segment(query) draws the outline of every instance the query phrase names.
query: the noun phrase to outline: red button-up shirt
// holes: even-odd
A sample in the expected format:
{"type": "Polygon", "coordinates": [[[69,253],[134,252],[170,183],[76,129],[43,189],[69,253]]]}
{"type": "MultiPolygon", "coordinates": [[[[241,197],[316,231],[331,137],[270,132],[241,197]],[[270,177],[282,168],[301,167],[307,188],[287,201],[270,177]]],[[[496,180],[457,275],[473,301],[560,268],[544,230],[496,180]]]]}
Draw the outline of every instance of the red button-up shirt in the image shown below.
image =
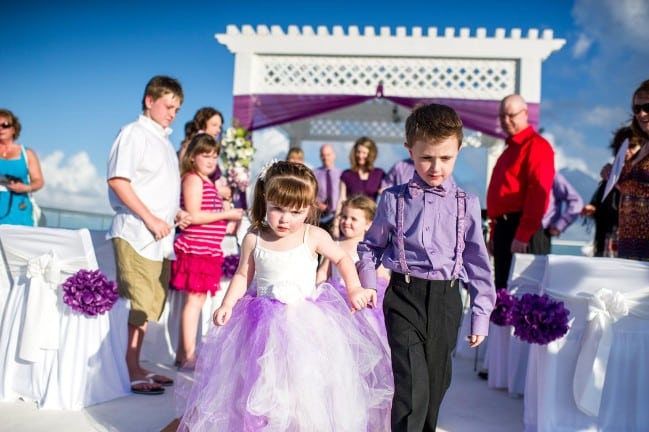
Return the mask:
{"type": "Polygon", "coordinates": [[[498,159],[493,170],[487,193],[487,214],[493,224],[496,218],[509,213],[521,212],[522,214],[515,236],[521,242],[528,243],[533,235],[541,226],[542,219],[548,205],[555,173],[554,162],[554,153],[551,145],[530,126],[506,140],[506,148],[498,159]]]}

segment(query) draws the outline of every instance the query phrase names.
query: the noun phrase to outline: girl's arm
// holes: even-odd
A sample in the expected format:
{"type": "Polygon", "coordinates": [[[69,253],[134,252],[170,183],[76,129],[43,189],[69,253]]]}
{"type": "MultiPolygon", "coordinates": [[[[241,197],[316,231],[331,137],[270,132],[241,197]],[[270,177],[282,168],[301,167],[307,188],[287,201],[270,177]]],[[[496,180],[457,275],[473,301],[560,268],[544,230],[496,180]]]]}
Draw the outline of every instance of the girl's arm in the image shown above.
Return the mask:
{"type": "Polygon", "coordinates": [[[231,281],[221,306],[213,313],[213,320],[214,324],[220,326],[225,325],[231,317],[233,307],[240,298],[246,293],[248,285],[254,274],[255,266],[252,252],[254,249],[256,238],[256,233],[248,232],[244,238],[241,249],[241,255],[239,265],[231,281]]]}
{"type": "Polygon", "coordinates": [[[319,284],[327,280],[331,274],[330,269],[330,261],[328,258],[324,258],[318,268],[316,275],[316,284],[319,284]]]}
{"type": "Polygon", "coordinates": [[[241,220],[243,213],[243,209],[231,209],[218,212],[206,211],[201,210],[203,187],[202,179],[197,175],[185,175],[182,181],[183,197],[186,211],[190,214],[192,223],[196,225],[201,225],[220,220],[241,220]]]}
{"type": "Polygon", "coordinates": [[[363,309],[368,306],[376,306],[377,302],[376,290],[372,289],[366,289],[362,287],[352,259],[331,237],[323,228],[313,227],[309,237],[310,242],[314,242],[315,246],[315,252],[320,254],[330,260],[331,264],[336,265],[344,281],[347,290],[347,294],[352,308],[352,312],[363,309]]]}

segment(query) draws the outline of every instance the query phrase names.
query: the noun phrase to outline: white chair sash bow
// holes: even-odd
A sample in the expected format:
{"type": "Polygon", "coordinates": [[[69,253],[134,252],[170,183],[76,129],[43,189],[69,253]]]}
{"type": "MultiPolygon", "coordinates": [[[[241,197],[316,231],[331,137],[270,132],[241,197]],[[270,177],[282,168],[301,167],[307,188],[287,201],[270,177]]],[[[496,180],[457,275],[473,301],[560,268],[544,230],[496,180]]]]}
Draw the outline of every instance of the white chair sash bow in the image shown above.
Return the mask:
{"type": "Polygon", "coordinates": [[[621,318],[629,314],[629,306],[624,294],[606,289],[601,289],[590,297],[588,308],[587,326],[582,337],[582,345],[577,360],[575,374],[573,382],[573,393],[578,409],[591,416],[597,416],[599,411],[613,335],[612,325],[621,318]]]}
{"type": "Polygon", "coordinates": [[[39,358],[38,354],[40,349],[59,349],[59,313],[57,308],[58,296],[58,287],[60,283],[61,273],[60,263],[53,250],[46,254],[27,260],[26,276],[29,281],[29,288],[18,356],[25,361],[35,362],[39,358]]]}

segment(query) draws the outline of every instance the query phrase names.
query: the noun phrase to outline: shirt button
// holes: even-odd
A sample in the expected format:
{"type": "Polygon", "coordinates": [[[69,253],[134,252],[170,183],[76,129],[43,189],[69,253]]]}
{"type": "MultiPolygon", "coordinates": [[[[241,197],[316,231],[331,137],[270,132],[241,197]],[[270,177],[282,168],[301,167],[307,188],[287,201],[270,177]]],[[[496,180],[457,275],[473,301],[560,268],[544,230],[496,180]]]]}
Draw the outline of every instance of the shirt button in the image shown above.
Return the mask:
{"type": "Polygon", "coordinates": [[[425,231],[429,231],[431,229],[429,227],[425,227],[425,231]]]}

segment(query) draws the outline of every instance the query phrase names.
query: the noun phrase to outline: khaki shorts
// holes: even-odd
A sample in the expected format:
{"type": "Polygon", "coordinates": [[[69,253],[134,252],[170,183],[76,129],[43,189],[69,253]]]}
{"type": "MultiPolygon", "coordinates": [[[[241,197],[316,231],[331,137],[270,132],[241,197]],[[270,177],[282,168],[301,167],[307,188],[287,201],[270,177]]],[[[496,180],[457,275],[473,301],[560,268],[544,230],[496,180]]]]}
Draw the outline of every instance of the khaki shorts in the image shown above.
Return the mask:
{"type": "Polygon", "coordinates": [[[140,327],[148,320],[159,320],[165,304],[170,275],[170,260],[156,261],[150,260],[139,255],[126,240],[119,238],[112,238],[115,256],[118,291],[120,296],[130,300],[129,324],[140,327]]]}

